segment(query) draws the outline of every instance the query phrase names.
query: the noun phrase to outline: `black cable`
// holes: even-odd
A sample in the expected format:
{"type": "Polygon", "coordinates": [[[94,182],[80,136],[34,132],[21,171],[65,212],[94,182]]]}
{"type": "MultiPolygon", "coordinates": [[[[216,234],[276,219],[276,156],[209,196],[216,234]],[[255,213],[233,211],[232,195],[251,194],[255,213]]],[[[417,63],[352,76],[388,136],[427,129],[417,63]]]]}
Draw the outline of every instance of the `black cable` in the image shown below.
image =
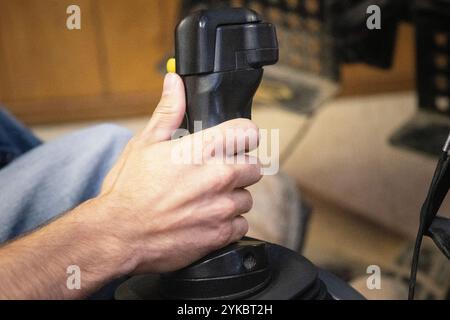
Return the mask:
{"type": "Polygon", "coordinates": [[[425,200],[422,206],[420,214],[420,221],[413,252],[409,285],[408,299],[413,300],[414,296],[421,245],[423,240],[423,237],[427,231],[436,215],[438,210],[448,191],[449,184],[448,181],[448,175],[450,164],[448,153],[450,148],[450,134],[445,144],[437,165],[425,200]]]}

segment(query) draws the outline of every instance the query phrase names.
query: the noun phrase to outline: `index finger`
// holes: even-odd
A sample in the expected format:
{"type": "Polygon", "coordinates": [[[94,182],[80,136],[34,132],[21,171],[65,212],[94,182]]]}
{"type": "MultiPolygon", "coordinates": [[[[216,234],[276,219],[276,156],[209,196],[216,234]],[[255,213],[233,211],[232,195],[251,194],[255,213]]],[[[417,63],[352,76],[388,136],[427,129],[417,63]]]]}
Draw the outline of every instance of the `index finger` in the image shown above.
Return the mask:
{"type": "Polygon", "coordinates": [[[259,143],[259,130],[255,123],[248,119],[239,118],[227,121],[221,124],[192,134],[182,138],[185,139],[190,139],[190,143],[194,143],[194,150],[201,151],[201,156],[208,158],[212,156],[219,156],[216,152],[221,152],[222,157],[227,157],[252,151],[258,147],[259,143]]]}

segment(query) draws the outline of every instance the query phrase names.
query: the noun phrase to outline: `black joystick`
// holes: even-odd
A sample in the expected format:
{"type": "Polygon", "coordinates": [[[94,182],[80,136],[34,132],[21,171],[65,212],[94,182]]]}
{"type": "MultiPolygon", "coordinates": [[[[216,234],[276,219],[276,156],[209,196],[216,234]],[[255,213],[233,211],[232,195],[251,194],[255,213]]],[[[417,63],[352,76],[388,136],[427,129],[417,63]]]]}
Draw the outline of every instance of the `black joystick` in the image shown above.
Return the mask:
{"type": "MultiPolygon", "coordinates": [[[[176,70],[185,83],[187,103],[185,126],[190,132],[207,128],[235,118],[250,118],[253,97],[261,81],[263,73],[262,66],[276,63],[278,59],[278,46],[274,25],[262,22],[258,14],[253,11],[241,8],[204,10],[193,13],[180,22],[176,30],[176,70]]],[[[321,271],[301,255],[280,246],[249,238],[245,238],[240,241],[215,252],[180,270],[165,274],[136,276],[123,283],[117,290],[115,295],[117,299],[317,299],[344,298],[357,299],[362,297],[343,282],[331,275],[321,271]]]]}
{"type": "Polygon", "coordinates": [[[251,118],[251,107],[253,97],[261,81],[263,73],[262,66],[273,64],[278,61],[278,44],[274,26],[269,23],[262,22],[260,17],[253,11],[240,8],[231,8],[216,10],[205,10],[196,12],[182,20],[176,28],[175,47],[176,71],[183,79],[186,88],[187,108],[185,123],[188,130],[193,133],[195,121],[201,121],[200,130],[217,125],[225,121],[236,118],[251,118]]]}

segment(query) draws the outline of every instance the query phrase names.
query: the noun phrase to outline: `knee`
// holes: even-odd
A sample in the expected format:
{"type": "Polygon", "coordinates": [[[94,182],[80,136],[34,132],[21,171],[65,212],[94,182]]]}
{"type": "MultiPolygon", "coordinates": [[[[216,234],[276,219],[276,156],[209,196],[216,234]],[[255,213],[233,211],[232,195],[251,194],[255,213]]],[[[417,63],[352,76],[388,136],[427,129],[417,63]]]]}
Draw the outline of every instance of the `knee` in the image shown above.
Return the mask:
{"type": "MultiPolygon", "coordinates": [[[[73,142],[73,146],[65,146],[66,149],[71,148],[71,151],[66,150],[65,154],[70,160],[70,166],[73,171],[73,176],[79,175],[81,169],[85,178],[85,184],[82,184],[81,199],[87,199],[97,194],[104,177],[114,164],[133,135],[131,131],[125,128],[112,124],[101,124],[84,129],[74,133],[65,143],[73,142]]],[[[66,172],[71,170],[66,165],[66,172]]]]}
{"type": "Polygon", "coordinates": [[[80,134],[84,136],[86,142],[90,142],[98,147],[104,146],[121,148],[130,140],[133,135],[131,131],[123,127],[113,124],[100,124],[86,129],[81,131],[80,134]]]}
{"type": "Polygon", "coordinates": [[[118,125],[109,123],[105,123],[105,124],[96,125],[92,127],[85,129],[91,134],[92,134],[99,137],[97,138],[127,139],[129,140],[133,134],[132,133],[129,129],[122,127],[118,125]]]}
{"type": "Polygon", "coordinates": [[[64,144],[61,148],[72,149],[76,154],[82,153],[82,159],[87,158],[91,155],[97,158],[116,158],[124,148],[133,135],[131,131],[125,128],[112,124],[101,124],[77,131],[63,138],[59,141],[59,145],[64,144]]]}

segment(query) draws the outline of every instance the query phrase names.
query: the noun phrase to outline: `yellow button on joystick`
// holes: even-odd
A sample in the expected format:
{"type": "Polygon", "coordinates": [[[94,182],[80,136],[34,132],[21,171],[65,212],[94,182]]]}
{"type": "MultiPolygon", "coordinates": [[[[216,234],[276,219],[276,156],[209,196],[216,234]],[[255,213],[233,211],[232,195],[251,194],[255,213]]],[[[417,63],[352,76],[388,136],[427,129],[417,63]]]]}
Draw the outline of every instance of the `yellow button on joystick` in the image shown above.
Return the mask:
{"type": "Polygon", "coordinates": [[[176,62],[175,58],[172,58],[168,59],[168,60],[166,64],[166,69],[168,73],[176,73],[176,62]]]}

